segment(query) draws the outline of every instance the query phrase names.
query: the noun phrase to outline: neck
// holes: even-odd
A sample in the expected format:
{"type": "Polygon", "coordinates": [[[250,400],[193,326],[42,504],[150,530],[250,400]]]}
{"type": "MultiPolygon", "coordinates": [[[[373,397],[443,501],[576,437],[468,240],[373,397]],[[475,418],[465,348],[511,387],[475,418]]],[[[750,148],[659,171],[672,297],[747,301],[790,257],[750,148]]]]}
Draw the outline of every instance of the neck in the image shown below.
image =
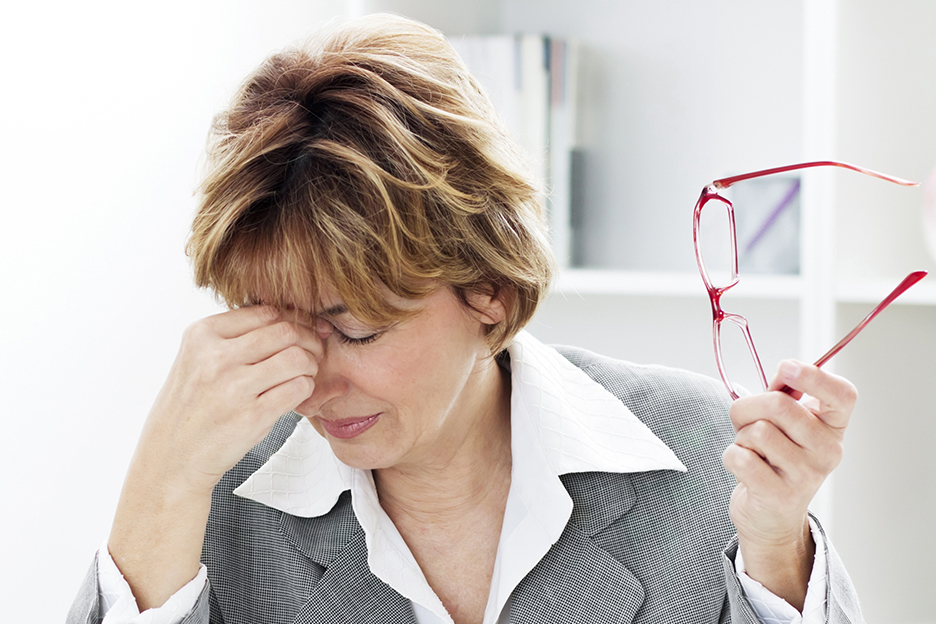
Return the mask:
{"type": "Polygon", "coordinates": [[[510,426],[510,377],[490,357],[481,364],[468,394],[476,399],[448,419],[451,425],[429,455],[413,462],[373,471],[381,505],[394,522],[404,521],[437,524],[463,519],[472,512],[492,506],[503,508],[509,488],[511,465],[510,426]]]}

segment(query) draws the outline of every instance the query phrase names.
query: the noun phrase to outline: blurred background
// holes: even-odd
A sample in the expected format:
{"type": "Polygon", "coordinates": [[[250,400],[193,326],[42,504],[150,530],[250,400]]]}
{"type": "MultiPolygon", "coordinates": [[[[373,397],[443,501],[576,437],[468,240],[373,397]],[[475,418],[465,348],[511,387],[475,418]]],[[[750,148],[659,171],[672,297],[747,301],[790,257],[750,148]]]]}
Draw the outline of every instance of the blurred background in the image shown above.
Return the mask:
{"type": "MultiPolygon", "coordinates": [[[[4,190],[0,217],[0,470],[0,603],[9,622],[61,622],[108,528],[136,438],[189,322],[220,310],[209,294],[194,290],[183,246],[193,211],[201,156],[212,115],[226,104],[239,83],[263,58],[330,19],[390,10],[427,22],[460,43],[478,36],[537,34],[575,47],[574,110],[565,138],[570,173],[560,190],[555,163],[545,169],[566,207],[552,212],[567,241],[559,251],[564,270],[529,330],[546,342],[573,344],[630,361],[671,365],[717,376],[711,342],[711,312],[692,254],[691,209],[702,187],[718,177],[811,159],[836,158],[914,180],[925,180],[936,165],[936,6],[931,0],[821,0],[745,2],[741,0],[343,0],[257,0],[138,3],[90,0],[82,3],[34,2],[5,7],[0,39],[0,181],[4,190]]],[[[935,581],[936,538],[931,530],[936,509],[936,413],[931,396],[936,372],[936,289],[933,275],[909,292],[828,366],[856,383],[862,396],[847,437],[846,458],[815,504],[859,591],[867,620],[905,624],[936,623],[936,607],[926,598],[935,581]]],[[[796,263],[753,268],[722,304],[747,316],[769,375],[782,357],[817,358],[910,271],[936,268],[923,234],[924,188],[905,189],[844,171],[802,175],[792,246],[796,263]]]]}

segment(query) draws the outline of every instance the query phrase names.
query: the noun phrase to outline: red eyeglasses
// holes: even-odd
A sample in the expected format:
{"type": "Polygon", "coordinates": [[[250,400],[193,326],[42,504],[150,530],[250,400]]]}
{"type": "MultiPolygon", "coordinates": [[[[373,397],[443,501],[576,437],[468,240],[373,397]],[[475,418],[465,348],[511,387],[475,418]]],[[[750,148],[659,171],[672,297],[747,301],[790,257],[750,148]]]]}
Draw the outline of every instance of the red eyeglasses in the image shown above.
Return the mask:
{"type": "MultiPolygon", "coordinates": [[[[723,327],[726,322],[741,332],[737,342],[744,341],[752,369],[765,392],[767,388],[767,380],[750,332],[747,320],[739,314],[725,312],[720,305],[721,296],[740,282],[738,271],[739,262],[735,213],[733,203],[718,193],[740,182],[807,168],[828,166],[844,168],[905,186],[918,186],[916,183],[844,163],[832,161],[816,161],[763,170],[716,180],[704,188],[695,206],[693,216],[693,237],[698,267],[710,299],[713,316],[713,338],[717,364],[721,378],[733,399],[739,398],[739,393],[729,377],[723,354],[723,327]],[[724,239],[727,234],[727,255],[719,273],[709,271],[703,259],[702,232],[702,216],[705,208],[709,217],[721,207],[726,213],[717,215],[721,219],[718,225],[712,226],[708,218],[704,230],[707,236],[724,239]]],[[[926,275],[926,271],[917,271],[909,275],[844,338],[816,362],[815,366],[821,366],[845,346],[878,314],[899,296],[926,275]]],[[[765,226],[771,226],[798,189],[798,181],[781,200],[765,222],[765,226]]],[[[763,228],[751,239],[756,242],[763,233],[763,228]]]]}

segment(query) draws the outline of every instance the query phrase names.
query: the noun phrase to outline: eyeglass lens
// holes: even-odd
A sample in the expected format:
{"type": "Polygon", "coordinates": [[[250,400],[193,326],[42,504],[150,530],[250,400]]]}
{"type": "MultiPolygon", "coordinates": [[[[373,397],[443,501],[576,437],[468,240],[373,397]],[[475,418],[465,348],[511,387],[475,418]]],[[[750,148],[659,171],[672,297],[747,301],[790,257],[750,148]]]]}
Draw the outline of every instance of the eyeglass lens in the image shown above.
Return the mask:
{"type": "Polygon", "coordinates": [[[702,260],[713,286],[722,288],[731,284],[733,263],[737,262],[738,273],[742,275],[761,274],[799,274],[800,177],[794,173],[745,180],[719,192],[733,207],[734,229],[736,240],[732,245],[728,205],[717,198],[711,198],[704,206],[700,214],[699,237],[702,260]]]}
{"type": "Polygon", "coordinates": [[[699,216],[698,237],[698,242],[702,263],[711,285],[716,288],[724,288],[730,285],[734,278],[734,271],[735,255],[733,237],[733,229],[731,225],[731,205],[715,197],[707,201],[704,205],[699,216]]]}
{"type": "Polygon", "coordinates": [[[766,382],[758,361],[754,356],[746,335],[745,323],[743,318],[730,316],[722,320],[719,325],[717,350],[721,359],[724,375],[730,382],[736,394],[742,394],[746,391],[753,393],[761,392],[766,390],[766,382]]]}

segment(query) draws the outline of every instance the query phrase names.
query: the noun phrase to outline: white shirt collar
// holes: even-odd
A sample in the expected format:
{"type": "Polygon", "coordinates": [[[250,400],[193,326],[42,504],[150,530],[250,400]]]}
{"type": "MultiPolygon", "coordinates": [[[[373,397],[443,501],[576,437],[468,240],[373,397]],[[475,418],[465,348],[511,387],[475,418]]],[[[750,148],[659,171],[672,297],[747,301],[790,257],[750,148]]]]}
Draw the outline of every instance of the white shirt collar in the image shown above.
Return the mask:
{"type": "MultiPolygon", "coordinates": [[[[512,478],[484,624],[495,623],[511,592],[559,538],[572,513],[572,501],[558,477],[563,474],[594,471],[628,473],[656,470],[687,470],[677,457],[618,399],[557,352],[523,331],[509,345],[512,384],[511,411],[512,478]]],[[[310,518],[330,512],[343,491],[351,489],[353,510],[365,533],[370,570],[380,579],[443,622],[452,622],[439,599],[429,586],[404,540],[379,504],[371,472],[347,467],[336,458],[326,440],[318,435],[306,418],[300,420],[291,436],[267,462],[233,492],[237,495],[293,515],[310,518]]]]}

